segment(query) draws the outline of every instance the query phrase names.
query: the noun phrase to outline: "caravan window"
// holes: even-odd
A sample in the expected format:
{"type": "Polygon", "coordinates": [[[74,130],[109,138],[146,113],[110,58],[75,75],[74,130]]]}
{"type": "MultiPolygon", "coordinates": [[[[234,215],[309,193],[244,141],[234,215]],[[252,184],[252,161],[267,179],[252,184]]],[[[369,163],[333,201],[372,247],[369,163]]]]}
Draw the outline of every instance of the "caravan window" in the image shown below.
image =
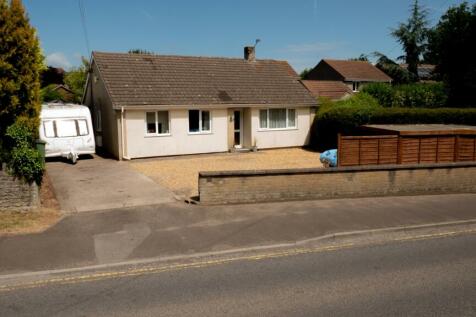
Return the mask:
{"type": "Polygon", "coordinates": [[[52,120],[44,121],[43,125],[45,136],[49,138],[58,137],[60,138],[65,137],[70,137],[85,136],[89,134],[89,131],[86,119],[65,119],[63,120],[52,120]]]}
{"type": "Polygon", "coordinates": [[[54,121],[52,120],[50,121],[44,121],[43,124],[44,131],[45,137],[49,138],[53,138],[56,137],[55,129],[54,125],[54,121]]]}
{"type": "Polygon", "coordinates": [[[76,120],[56,120],[57,134],[58,137],[74,137],[78,135],[76,127],[76,120]]]}
{"type": "Polygon", "coordinates": [[[83,119],[79,119],[81,120],[76,120],[77,125],[78,129],[79,135],[82,136],[88,135],[88,132],[87,121],[83,119]]]}

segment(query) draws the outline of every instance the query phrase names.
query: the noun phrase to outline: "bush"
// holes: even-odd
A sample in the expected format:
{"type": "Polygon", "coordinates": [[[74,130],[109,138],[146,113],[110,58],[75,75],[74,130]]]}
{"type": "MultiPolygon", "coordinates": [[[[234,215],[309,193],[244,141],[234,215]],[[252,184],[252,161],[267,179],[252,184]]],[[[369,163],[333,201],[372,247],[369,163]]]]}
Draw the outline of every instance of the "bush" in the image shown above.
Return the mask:
{"type": "Polygon", "coordinates": [[[392,86],[390,84],[386,83],[371,83],[364,85],[364,86],[362,90],[363,92],[368,94],[375,98],[378,102],[379,104],[385,107],[389,107],[392,105],[394,90],[392,86]]]}
{"type": "Polygon", "coordinates": [[[41,89],[40,94],[40,99],[44,102],[54,101],[59,100],[63,101],[64,98],[62,94],[53,89],[57,86],[55,84],[51,84],[41,89]]]}
{"type": "Polygon", "coordinates": [[[443,83],[422,83],[406,84],[394,86],[382,83],[372,83],[365,85],[362,91],[372,96],[377,100],[379,104],[385,107],[399,107],[422,108],[437,108],[444,107],[447,102],[447,94],[443,83]]]}
{"type": "Polygon", "coordinates": [[[322,150],[323,149],[335,148],[337,133],[349,133],[355,129],[355,127],[361,125],[361,122],[368,122],[372,114],[376,111],[383,108],[378,104],[377,100],[368,94],[361,92],[348,99],[335,102],[329,101],[322,103],[316,115],[311,131],[311,146],[322,150]]]}
{"type": "Polygon", "coordinates": [[[20,121],[18,121],[7,128],[5,141],[2,145],[3,152],[2,157],[2,161],[6,161],[8,170],[11,174],[29,183],[35,182],[39,185],[42,179],[44,167],[43,160],[40,153],[35,147],[35,139],[29,127],[20,121]]]}
{"type": "Polygon", "coordinates": [[[337,147],[337,137],[338,133],[347,134],[353,134],[359,126],[366,124],[459,124],[476,125],[476,109],[472,108],[440,108],[436,109],[416,108],[375,108],[371,109],[367,108],[363,113],[361,109],[353,108],[349,108],[345,109],[336,107],[322,112],[318,112],[314,120],[311,138],[311,145],[318,150],[324,150],[337,147]]]}
{"type": "Polygon", "coordinates": [[[33,147],[35,143],[35,140],[30,130],[26,125],[21,122],[16,122],[7,128],[6,137],[7,135],[6,142],[6,146],[11,148],[18,147],[33,147]]]}
{"type": "Polygon", "coordinates": [[[12,150],[9,162],[7,163],[7,167],[10,173],[24,180],[29,183],[35,182],[40,186],[44,169],[43,160],[39,152],[35,149],[28,147],[23,146],[21,147],[16,147],[12,150]]]}

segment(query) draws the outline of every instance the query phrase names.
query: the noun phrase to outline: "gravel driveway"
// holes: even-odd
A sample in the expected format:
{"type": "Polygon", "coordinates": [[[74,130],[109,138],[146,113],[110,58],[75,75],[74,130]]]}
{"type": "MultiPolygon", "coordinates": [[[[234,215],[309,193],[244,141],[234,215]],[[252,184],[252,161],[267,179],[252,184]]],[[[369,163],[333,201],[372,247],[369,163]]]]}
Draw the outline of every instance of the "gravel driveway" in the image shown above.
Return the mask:
{"type": "Polygon", "coordinates": [[[192,156],[184,156],[139,160],[130,162],[130,166],[135,170],[140,172],[172,191],[176,194],[182,196],[189,197],[198,195],[198,172],[203,171],[238,170],[273,169],[296,168],[308,168],[323,167],[319,160],[319,153],[299,148],[292,148],[290,149],[264,150],[254,153],[229,153],[196,155],[192,156]]]}

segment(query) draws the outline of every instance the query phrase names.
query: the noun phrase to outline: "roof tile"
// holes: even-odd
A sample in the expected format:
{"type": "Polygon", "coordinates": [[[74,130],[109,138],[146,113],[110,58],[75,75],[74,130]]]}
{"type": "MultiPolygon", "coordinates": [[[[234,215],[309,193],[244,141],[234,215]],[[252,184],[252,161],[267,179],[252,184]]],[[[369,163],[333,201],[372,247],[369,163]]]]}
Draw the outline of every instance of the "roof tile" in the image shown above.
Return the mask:
{"type": "Polygon", "coordinates": [[[200,57],[93,52],[93,58],[100,72],[115,107],[141,105],[195,105],[240,104],[261,105],[272,104],[303,105],[315,105],[316,101],[300,82],[298,76],[288,63],[284,61],[266,60],[258,60],[251,62],[235,58],[200,57]]]}

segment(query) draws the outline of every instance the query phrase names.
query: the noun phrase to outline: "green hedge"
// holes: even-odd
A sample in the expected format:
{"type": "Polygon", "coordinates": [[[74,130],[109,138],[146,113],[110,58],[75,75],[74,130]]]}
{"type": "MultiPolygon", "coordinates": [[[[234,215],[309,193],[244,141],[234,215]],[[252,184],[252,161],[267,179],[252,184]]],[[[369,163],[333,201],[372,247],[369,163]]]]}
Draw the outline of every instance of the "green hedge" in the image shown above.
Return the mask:
{"type": "Polygon", "coordinates": [[[1,160],[7,163],[7,168],[9,173],[29,183],[35,182],[39,185],[41,184],[44,168],[43,158],[35,146],[35,139],[28,126],[20,122],[16,122],[7,128],[5,141],[2,145],[1,151],[3,151],[1,160]]]}
{"type": "Polygon", "coordinates": [[[344,105],[337,105],[333,108],[326,104],[325,108],[319,110],[315,118],[312,130],[311,141],[311,145],[318,150],[322,151],[333,148],[337,148],[337,133],[350,134],[355,133],[357,127],[366,124],[423,124],[428,123],[439,124],[459,124],[476,125],[476,108],[440,108],[436,109],[414,108],[399,108],[367,107],[351,107],[344,105]]]}
{"type": "Polygon", "coordinates": [[[363,87],[362,91],[372,96],[377,100],[379,104],[385,107],[399,107],[422,108],[438,108],[446,106],[447,102],[447,93],[443,83],[422,83],[406,84],[393,86],[383,83],[370,83],[363,87]]]}

